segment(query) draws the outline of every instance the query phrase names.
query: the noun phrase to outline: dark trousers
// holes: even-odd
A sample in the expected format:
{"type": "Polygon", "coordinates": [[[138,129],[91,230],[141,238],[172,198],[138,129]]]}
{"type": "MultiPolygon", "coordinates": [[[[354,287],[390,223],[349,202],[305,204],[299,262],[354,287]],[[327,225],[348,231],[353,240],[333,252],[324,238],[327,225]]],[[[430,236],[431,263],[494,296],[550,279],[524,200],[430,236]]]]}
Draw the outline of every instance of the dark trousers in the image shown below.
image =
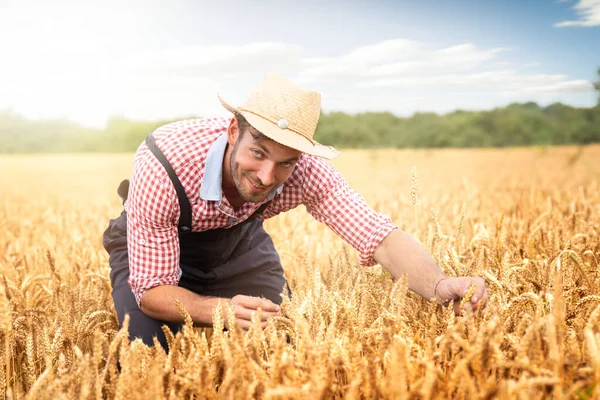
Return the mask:
{"type": "MultiPolygon", "coordinates": [[[[262,220],[256,219],[230,228],[199,232],[180,233],[180,262],[181,276],[179,285],[200,295],[229,298],[239,294],[266,298],[280,305],[282,301],[281,293],[287,285],[283,273],[279,257],[269,236],[262,226],[262,220]]],[[[117,219],[111,220],[103,236],[103,245],[109,254],[110,274],[114,304],[121,327],[125,316],[129,313],[129,339],[141,338],[147,345],[152,345],[154,336],[166,350],[166,339],[161,326],[166,325],[174,334],[180,329],[180,325],[154,319],[144,314],[137,304],[128,282],[129,270],[127,243],[127,216],[125,210],[117,219]]]]}

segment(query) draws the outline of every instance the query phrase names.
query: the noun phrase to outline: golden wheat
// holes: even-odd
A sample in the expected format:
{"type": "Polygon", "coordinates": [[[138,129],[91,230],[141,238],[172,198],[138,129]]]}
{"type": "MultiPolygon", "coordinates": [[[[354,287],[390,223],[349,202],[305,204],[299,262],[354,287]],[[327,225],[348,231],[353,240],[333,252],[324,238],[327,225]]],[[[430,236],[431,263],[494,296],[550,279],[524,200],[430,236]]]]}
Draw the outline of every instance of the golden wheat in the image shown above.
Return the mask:
{"type": "Polygon", "coordinates": [[[425,245],[448,276],[477,275],[485,278],[491,294],[488,313],[476,317],[467,310],[457,318],[451,308],[428,302],[407,290],[406,279],[393,280],[382,268],[357,266],[357,256],[335,234],[298,209],[265,222],[280,254],[293,295],[282,304],[282,313],[262,331],[257,318],[247,334],[235,329],[223,330],[226,321],[232,322],[232,310],[224,306],[214,310],[215,330],[193,328],[187,311],[178,305],[187,322],[180,334],[167,336],[170,352],[127,340],[126,327],[119,331],[110,291],[108,258],[101,246],[101,234],[110,219],[118,215],[121,206],[115,190],[119,180],[130,175],[131,155],[0,156],[0,218],[3,228],[0,239],[0,398],[62,399],[231,398],[285,399],[300,398],[367,399],[371,398],[482,399],[600,398],[600,186],[600,146],[578,148],[487,150],[395,150],[347,151],[334,163],[368,202],[425,245]]]}

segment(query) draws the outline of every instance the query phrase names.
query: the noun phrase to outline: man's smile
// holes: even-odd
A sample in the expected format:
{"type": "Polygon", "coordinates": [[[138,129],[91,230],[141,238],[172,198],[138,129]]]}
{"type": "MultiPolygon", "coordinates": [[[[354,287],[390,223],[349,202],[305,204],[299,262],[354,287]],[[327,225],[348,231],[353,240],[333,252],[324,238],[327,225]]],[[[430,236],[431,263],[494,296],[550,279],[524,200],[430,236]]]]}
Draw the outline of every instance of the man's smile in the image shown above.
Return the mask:
{"type": "Polygon", "coordinates": [[[246,177],[249,183],[252,190],[256,192],[262,193],[266,191],[268,188],[261,185],[258,185],[251,180],[250,178],[246,177]]]}

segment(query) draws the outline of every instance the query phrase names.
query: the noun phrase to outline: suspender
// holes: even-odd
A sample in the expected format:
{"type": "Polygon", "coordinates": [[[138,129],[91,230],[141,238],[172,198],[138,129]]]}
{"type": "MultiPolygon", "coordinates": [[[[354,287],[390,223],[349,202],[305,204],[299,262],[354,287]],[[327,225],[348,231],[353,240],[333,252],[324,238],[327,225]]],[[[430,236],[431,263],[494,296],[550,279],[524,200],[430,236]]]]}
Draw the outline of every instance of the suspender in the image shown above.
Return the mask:
{"type": "MultiPolygon", "coordinates": [[[[177,194],[180,208],[180,216],[178,224],[178,227],[181,232],[190,232],[192,225],[192,209],[188,198],[182,185],[173,168],[162,151],[156,145],[154,137],[150,134],[146,138],[145,142],[147,146],[163,166],[172,182],[177,194]]],[[[260,206],[247,220],[253,220],[260,217],[271,201],[268,201],[260,206]]]]}
{"type": "Polygon", "coordinates": [[[163,166],[172,182],[176,191],[180,208],[180,215],[178,227],[180,231],[185,232],[191,231],[192,223],[192,212],[189,200],[182,185],[173,168],[161,150],[157,147],[153,137],[150,133],[146,138],[145,142],[147,146],[163,166]]]}
{"type": "Polygon", "coordinates": [[[269,201],[261,205],[247,220],[254,220],[261,216],[264,211],[267,207],[271,201],[270,199],[269,201]]]}

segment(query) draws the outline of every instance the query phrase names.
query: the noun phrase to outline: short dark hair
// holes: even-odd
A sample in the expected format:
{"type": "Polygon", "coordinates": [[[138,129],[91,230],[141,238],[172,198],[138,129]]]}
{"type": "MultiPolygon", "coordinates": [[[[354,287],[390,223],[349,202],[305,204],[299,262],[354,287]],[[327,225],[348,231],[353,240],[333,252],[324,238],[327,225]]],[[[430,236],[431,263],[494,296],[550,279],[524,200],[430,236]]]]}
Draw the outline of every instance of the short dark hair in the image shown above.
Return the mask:
{"type": "Polygon", "coordinates": [[[234,118],[237,120],[238,126],[241,131],[245,130],[245,128],[250,127],[250,125],[243,115],[239,113],[235,112],[237,113],[234,113],[234,118]]]}
{"type": "MultiPolygon", "coordinates": [[[[248,128],[252,127],[248,121],[246,120],[244,116],[239,113],[235,112],[237,113],[234,113],[234,117],[237,121],[240,132],[240,134],[239,138],[241,138],[244,134],[247,129],[248,128]]],[[[257,140],[262,139],[267,137],[263,134],[259,132],[254,134],[251,130],[250,132],[254,140],[257,140]]]]}

